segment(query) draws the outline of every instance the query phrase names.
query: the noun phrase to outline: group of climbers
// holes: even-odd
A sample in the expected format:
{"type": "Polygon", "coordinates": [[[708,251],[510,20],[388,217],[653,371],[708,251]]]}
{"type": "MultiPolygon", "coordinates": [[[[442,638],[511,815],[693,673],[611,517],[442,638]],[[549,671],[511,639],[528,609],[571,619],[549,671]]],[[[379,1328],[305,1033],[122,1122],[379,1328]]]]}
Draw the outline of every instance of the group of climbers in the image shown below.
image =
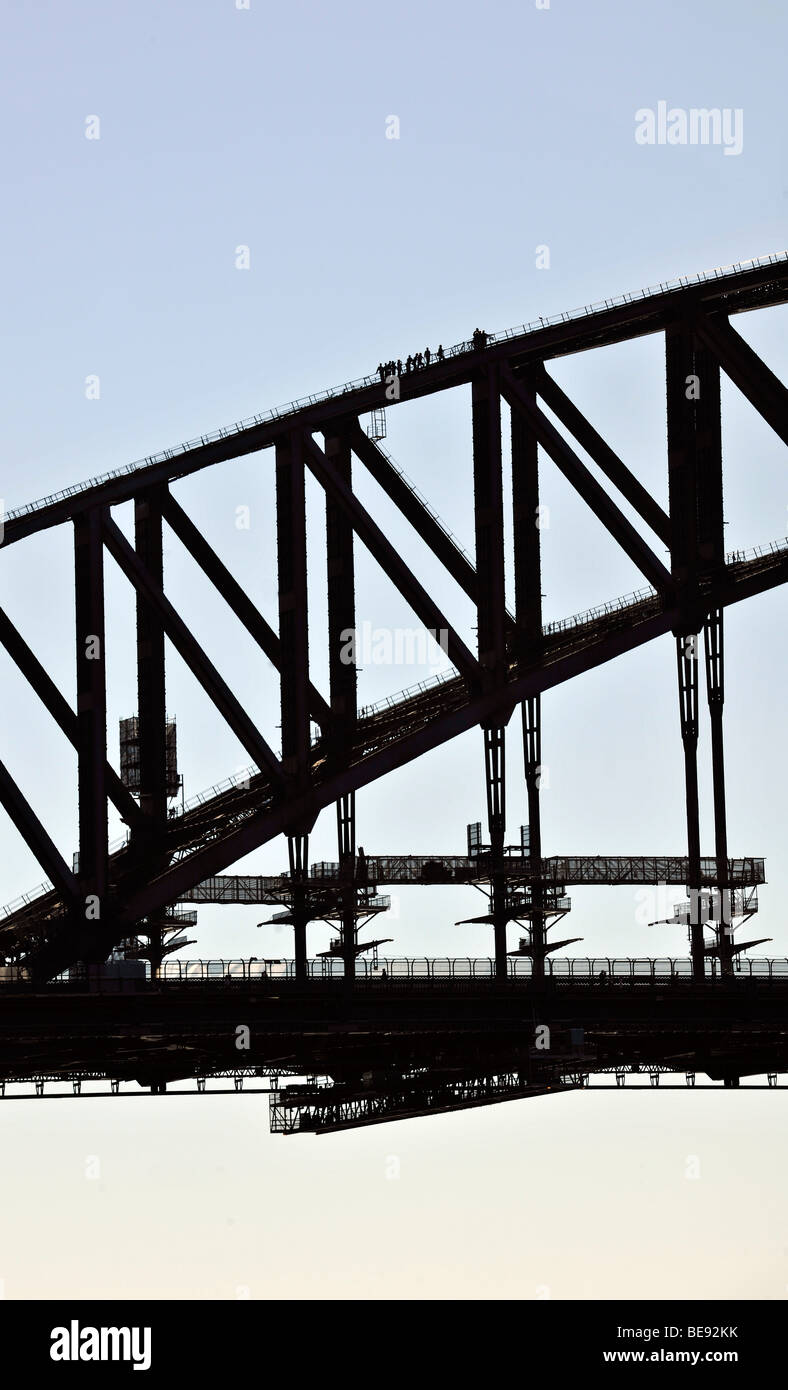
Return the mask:
{"type": "MultiPolygon", "coordinates": [[[[432,363],[444,361],[445,357],[443,346],[439,345],[436,352],[432,353],[429,347],[422,352],[407,356],[404,363],[401,359],[378,363],[377,371],[382,383],[428,366],[432,363]]],[[[472,340],[473,350],[486,347],[488,340],[488,336],[486,332],[477,328],[473,331],[472,340]]]]}

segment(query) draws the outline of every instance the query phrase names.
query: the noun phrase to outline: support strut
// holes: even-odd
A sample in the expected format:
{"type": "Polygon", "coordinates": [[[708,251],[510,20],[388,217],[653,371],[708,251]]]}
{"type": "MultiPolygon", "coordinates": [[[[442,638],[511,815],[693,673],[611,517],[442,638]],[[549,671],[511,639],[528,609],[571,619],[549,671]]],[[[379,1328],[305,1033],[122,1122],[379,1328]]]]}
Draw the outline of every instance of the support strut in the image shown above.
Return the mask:
{"type": "Polygon", "coordinates": [[[355,828],[355,793],[351,792],[337,800],[337,819],[341,908],[340,919],[340,938],[345,980],[351,983],[355,976],[356,946],[355,828]]]}
{"type": "Polygon", "coordinates": [[[292,885],[292,910],[294,930],[294,944],[295,976],[299,981],[307,978],[307,948],[306,931],[309,919],[307,903],[307,885],[309,835],[303,834],[288,836],[288,849],[291,881],[292,885]]]}
{"type": "Polygon", "coordinates": [[[79,878],[83,894],[97,898],[101,914],[108,887],[108,853],[107,760],[103,548],[101,511],[95,508],[75,518],[75,594],[78,745],[79,845],[79,878]]]}
{"type": "Polygon", "coordinates": [[[697,753],[698,735],[698,669],[697,636],[677,637],[677,655],[681,732],[684,754],[688,852],[688,887],[690,902],[690,948],[694,978],[702,980],[705,974],[704,930],[701,909],[701,872],[697,753]]]}
{"type": "Polygon", "coordinates": [[[544,975],[546,953],[546,927],[544,883],[541,874],[542,847],[541,838],[540,787],[541,765],[541,697],[537,695],[522,702],[522,713],[524,762],[527,796],[529,832],[529,858],[534,872],[531,879],[531,946],[532,974],[535,979],[542,979],[544,975]]]}
{"type": "Polygon", "coordinates": [[[485,771],[488,825],[491,848],[491,909],[493,920],[494,940],[495,974],[497,978],[506,978],[508,965],[506,948],[507,908],[507,886],[504,861],[505,813],[505,726],[495,725],[484,728],[485,771]]]}
{"type": "MultiPolygon", "coordinates": [[[[518,632],[522,634],[518,651],[518,667],[523,670],[539,656],[542,643],[541,513],[539,495],[538,439],[530,423],[518,410],[511,411],[512,483],[516,616],[518,632]]],[[[541,870],[542,848],[540,798],[541,750],[541,696],[537,694],[522,701],[523,749],[528,811],[531,903],[530,923],[532,974],[535,979],[543,979],[546,953],[545,893],[541,870]]],[[[529,391],[534,388],[534,380],[526,374],[524,381],[529,391]]]]}
{"type": "Polygon", "coordinates": [[[724,683],[724,635],[722,610],[714,610],[704,623],[704,638],[707,692],[711,727],[715,846],[719,905],[717,927],[720,967],[723,975],[731,975],[733,971],[732,910],[728,857],[723,729],[724,683]]]}

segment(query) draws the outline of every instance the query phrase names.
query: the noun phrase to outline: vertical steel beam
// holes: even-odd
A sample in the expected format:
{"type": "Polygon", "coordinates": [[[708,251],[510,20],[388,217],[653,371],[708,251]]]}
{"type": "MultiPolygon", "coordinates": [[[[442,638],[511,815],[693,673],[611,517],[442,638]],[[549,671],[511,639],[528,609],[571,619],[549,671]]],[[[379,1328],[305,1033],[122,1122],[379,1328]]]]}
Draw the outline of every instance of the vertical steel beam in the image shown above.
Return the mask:
{"type": "Polygon", "coordinates": [[[720,369],[714,357],[695,336],[693,340],[693,374],[695,386],[694,413],[694,445],[697,473],[698,538],[698,564],[702,574],[709,574],[723,565],[725,560],[722,453],[720,369]]]}
{"type": "MultiPolygon", "coordinates": [[[[700,575],[712,575],[723,566],[725,557],[721,419],[720,368],[713,354],[696,334],[693,341],[695,428],[695,449],[698,485],[698,554],[700,575]]],[[[717,883],[717,931],[720,968],[723,975],[733,974],[733,951],[730,883],[729,885],[723,730],[724,681],[724,642],[722,609],[707,614],[704,623],[704,639],[707,697],[710,714],[717,883]]]]}
{"type": "MultiPolygon", "coordinates": [[[[354,569],[354,537],[352,520],[328,490],[326,496],[326,535],[331,732],[329,758],[337,770],[348,762],[354,741],[357,721],[356,617],[354,569]]],[[[355,794],[351,793],[338,800],[336,807],[341,889],[340,936],[345,979],[351,982],[355,977],[357,921],[357,891],[355,883],[355,794]]],[[[324,434],[325,454],[344,484],[350,487],[352,480],[351,444],[345,431],[324,434]]]]}
{"type": "Polygon", "coordinates": [[[540,797],[541,759],[541,696],[537,695],[524,701],[522,707],[523,742],[529,829],[529,856],[532,870],[531,885],[531,948],[532,971],[534,979],[542,979],[545,971],[546,939],[545,887],[541,872],[542,850],[540,797]]]}
{"type": "Polygon", "coordinates": [[[299,980],[307,979],[307,944],[306,931],[309,920],[306,882],[308,870],[308,851],[309,839],[308,835],[288,836],[288,848],[291,880],[292,884],[292,905],[294,932],[295,977],[299,980]]]}
{"type": "Polygon", "coordinates": [[[507,975],[507,885],[504,860],[505,820],[505,726],[484,727],[485,770],[488,823],[491,847],[491,912],[493,920],[495,968],[495,977],[505,979],[507,975]]]}
{"type": "Polygon", "coordinates": [[[678,604],[683,614],[686,633],[697,632],[700,626],[698,615],[698,465],[696,444],[695,367],[692,329],[689,323],[682,321],[666,329],[666,381],[671,572],[678,604]]]}
{"type": "Polygon", "coordinates": [[[300,435],[294,431],[276,441],[277,546],[281,667],[281,711],[282,757],[284,770],[293,777],[300,790],[309,783],[310,734],[305,480],[303,453],[300,435]]]}
{"type": "Polygon", "coordinates": [[[712,567],[715,526],[711,513],[701,521],[701,512],[714,492],[719,460],[719,424],[715,436],[714,417],[715,377],[717,405],[719,400],[719,376],[706,352],[697,352],[691,320],[683,320],[669,326],[665,333],[669,495],[671,530],[671,569],[679,612],[676,634],[681,729],[685,767],[685,787],[688,845],[688,887],[690,903],[690,945],[695,979],[705,978],[704,927],[702,917],[697,751],[698,737],[698,632],[704,617],[700,593],[701,571],[712,567]]]}
{"type": "Polygon", "coordinates": [[[721,973],[726,976],[733,973],[732,905],[729,878],[723,732],[724,681],[724,634],[722,610],[714,610],[704,623],[704,636],[707,694],[710,714],[715,832],[715,847],[718,893],[718,918],[717,925],[718,945],[721,973]]]}
{"type": "Polygon", "coordinates": [[[107,762],[104,594],[102,516],[98,507],[74,518],[75,556],[75,614],[78,736],[79,877],[82,894],[97,897],[101,915],[108,886],[108,819],[106,772],[107,762]]]}
{"type": "Polygon", "coordinates": [[[337,803],[337,819],[341,905],[340,920],[340,935],[345,981],[351,983],[355,976],[357,924],[357,893],[355,879],[355,792],[342,796],[337,803]]]}
{"type": "MultiPolygon", "coordinates": [[[[514,573],[517,630],[523,635],[518,648],[518,673],[539,655],[542,639],[541,515],[539,497],[538,442],[535,433],[521,412],[512,409],[511,416],[514,573]]],[[[543,979],[546,950],[545,892],[541,872],[542,847],[540,797],[541,745],[541,696],[537,694],[522,702],[523,745],[529,828],[529,856],[531,864],[531,957],[533,978],[543,979]]],[[[527,389],[533,389],[533,382],[526,378],[527,389]]]]}
{"type": "MultiPolygon", "coordinates": [[[[160,841],[166,829],[167,813],[166,706],[165,679],[165,634],[160,614],[138,590],[136,600],[138,717],[140,770],[140,805],[146,817],[146,838],[160,841]]],[[[157,488],[135,498],[135,544],[137,555],[159,587],[163,588],[162,502],[165,489],[157,488]]]]}
{"type": "MultiPolygon", "coordinates": [[[[354,635],[355,631],[354,543],[353,523],[347,513],[327,490],[326,495],[326,538],[330,699],[332,728],[331,751],[336,761],[343,761],[354,736],[357,716],[357,676],[354,635]]],[[[350,488],[352,479],[350,443],[344,433],[325,434],[325,453],[343,482],[350,488]]]]}
{"type": "Polygon", "coordinates": [[[688,886],[690,902],[690,946],[694,979],[705,979],[704,928],[701,909],[701,876],[697,754],[698,734],[698,666],[697,635],[691,634],[684,637],[677,637],[677,655],[681,732],[684,753],[688,851],[688,886]]]}
{"type": "MultiPolygon", "coordinates": [[[[505,684],[507,675],[504,534],[500,388],[497,368],[493,366],[478,375],[472,384],[473,463],[477,590],[478,653],[484,690],[505,684]]],[[[491,848],[491,911],[493,919],[495,967],[496,978],[506,978],[507,887],[503,861],[505,829],[505,726],[497,723],[484,727],[485,774],[488,820],[491,848]]]]}
{"type": "Polygon", "coordinates": [[[497,368],[492,367],[472,381],[472,392],[474,497],[476,549],[478,636],[478,650],[485,688],[494,688],[507,679],[504,537],[500,391],[497,368]]]}
{"type": "Polygon", "coordinates": [[[733,959],[730,923],[722,716],[724,699],[722,613],[704,614],[700,585],[724,565],[724,527],[719,364],[690,321],[683,321],[666,330],[666,362],[672,571],[680,612],[677,630],[679,681],[687,806],[691,937],[694,974],[704,977],[703,923],[700,919],[700,856],[697,766],[698,674],[697,631],[703,622],[708,700],[711,720],[715,826],[719,910],[718,945],[722,972],[730,974],[733,959]]]}

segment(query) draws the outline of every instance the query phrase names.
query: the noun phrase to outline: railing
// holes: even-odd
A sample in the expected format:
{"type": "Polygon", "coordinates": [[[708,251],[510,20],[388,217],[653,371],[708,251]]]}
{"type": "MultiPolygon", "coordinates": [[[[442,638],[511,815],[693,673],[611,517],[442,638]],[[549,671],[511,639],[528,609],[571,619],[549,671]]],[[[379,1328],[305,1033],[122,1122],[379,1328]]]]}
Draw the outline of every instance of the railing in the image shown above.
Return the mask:
{"type": "MultiPolygon", "coordinates": [[[[194,449],[243,432],[248,429],[285,418],[301,410],[379,383],[379,376],[375,373],[293,401],[192,439],[14,509],[6,514],[6,521],[11,521],[105,483],[147,467],[178,457],[194,449]]],[[[634,293],[628,293],[594,303],[575,310],[542,317],[514,328],[487,335],[487,345],[493,345],[529,335],[547,328],[576,321],[661,294],[678,292],[687,288],[758,268],[782,263],[788,260],[788,251],[765,256],[689,276],[670,280],[634,293]]],[[[445,358],[453,358],[475,349],[471,340],[464,340],[445,351],[445,358]]]]}
{"type": "MultiPolygon", "coordinates": [[[[580,628],[617,612],[653,601],[660,597],[652,586],[645,586],[640,589],[562,619],[553,620],[543,625],[542,632],[545,638],[576,628],[580,628]]],[[[372,704],[364,706],[359,710],[359,717],[364,718],[392,708],[442,684],[459,679],[456,671],[452,668],[404,689],[391,696],[385,697],[372,704]]],[[[725,565],[741,564],[770,555],[788,555],[788,537],[743,550],[735,550],[726,554],[725,565]]]]}
{"type": "Polygon", "coordinates": [[[392,695],[384,697],[371,704],[360,707],[359,712],[359,718],[364,719],[379,713],[384,710],[391,709],[421,694],[458,679],[456,671],[453,667],[425,679],[392,695]]]}
{"type": "MultiPolygon", "coordinates": [[[[545,963],[548,977],[557,980],[613,981],[692,980],[692,962],[689,957],[669,958],[603,958],[558,957],[545,963]]],[[[376,961],[364,959],[356,960],[356,979],[372,981],[415,979],[433,980],[495,978],[495,963],[493,958],[380,958],[376,961]]],[[[276,962],[252,960],[216,961],[167,961],[162,969],[160,978],[182,982],[252,982],[267,978],[273,981],[295,979],[295,961],[284,959],[276,962]]],[[[735,972],[739,977],[761,979],[788,978],[788,958],[745,958],[735,972]]],[[[307,960],[309,979],[343,977],[343,962],[334,956],[307,960]]],[[[508,978],[531,978],[533,965],[528,957],[509,957],[508,978]]],[[[716,960],[706,962],[707,979],[720,978],[716,960]]]]}
{"type": "MultiPolygon", "coordinates": [[[[576,982],[598,987],[630,983],[637,985],[693,982],[691,958],[557,957],[546,962],[546,978],[558,984],[576,982]]],[[[184,985],[277,986],[296,980],[294,960],[248,959],[170,959],[162,965],[155,986],[184,985]]],[[[384,986],[404,981],[443,982],[495,979],[495,961],[491,958],[398,958],[356,959],[356,981],[384,986]]],[[[124,991],[151,986],[149,965],[142,974],[140,962],[112,962],[106,966],[76,967],[45,986],[31,984],[26,966],[0,966],[0,988],[23,984],[33,989],[69,987],[102,991],[124,991]]],[[[734,980],[788,980],[788,958],[752,958],[741,959],[736,965],[734,980]]],[[[330,956],[307,960],[307,979],[316,982],[342,978],[344,973],[342,958],[330,956]]],[[[513,956],[508,958],[508,981],[532,979],[532,963],[528,957],[513,956]]],[[[716,960],[706,960],[706,982],[722,980],[716,960]]]]}

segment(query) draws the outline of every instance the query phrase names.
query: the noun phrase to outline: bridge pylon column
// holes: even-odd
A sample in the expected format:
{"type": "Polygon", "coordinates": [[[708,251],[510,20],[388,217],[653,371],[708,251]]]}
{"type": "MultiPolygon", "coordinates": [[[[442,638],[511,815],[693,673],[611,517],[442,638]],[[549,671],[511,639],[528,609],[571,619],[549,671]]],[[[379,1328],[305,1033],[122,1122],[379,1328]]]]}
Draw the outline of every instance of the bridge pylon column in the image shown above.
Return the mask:
{"type": "MultiPolygon", "coordinates": [[[[346,766],[352,751],[357,721],[357,673],[355,640],[348,640],[356,631],[354,544],[353,525],[344,510],[326,493],[326,544],[327,566],[329,666],[331,725],[328,743],[328,759],[338,771],[346,766]]],[[[357,894],[355,883],[355,793],[341,796],[336,804],[340,886],[340,939],[345,981],[351,984],[356,976],[357,894]]],[[[352,484],[352,457],[348,429],[340,425],[331,431],[324,431],[325,453],[344,483],[352,484]]]]}
{"type": "Polygon", "coordinates": [[[729,875],[723,733],[724,679],[724,644],[723,611],[717,608],[708,616],[704,624],[704,638],[707,692],[711,727],[712,764],[715,831],[715,849],[718,891],[718,920],[716,925],[721,974],[733,975],[732,896],[729,875]]]}
{"type": "MultiPolygon", "coordinates": [[[[305,472],[302,441],[295,431],[276,442],[277,555],[279,603],[282,755],[283,765],[296,790],[305,790],[310,782],[309,645],[305,493],[305,472]]],[[[297,824],[288,828],[288,849],[292,887],[291,906],[294,929],[295,974],[297,979],[305,979],[307,974],[306,929],[308,921],[306,877],[308,865],[308,824],[297,824]]]]}
{"type": "MultiPolygon", "coordinates": [[[[539,486],[538,441],[533,428],[520,411],[511,410],[512,486],[515,596],[516,604],[518,669],[521,673],[540,653],[542,641],[541,511],[539,486]]],[[[522,702],[523,754],[528,808],[531,912],[530,925],[532,974],[535,979],[544,978],[546,950],[545,888],[541,872],[542,849],[540,792],[541,770],[541,696],[537,694],[522,702]]],[[[535,390],[536,378],[532,373],[522,378],[529,390],[535,390]]]]}
{"type": "Polygon", "coordinates": [[[508,969],[507,952],[507,882],[504,860],[505,812],[505,726],[493,725],[484,729],[485,769],[488,824],[491,852],[491,913],[493,918],[495,973],[497,978],[506,978],[508,969]]]}
{"type": "Polygon", "coordinates": [[[345,980],[351,982],[355,977],[357,930],[357,896],[355,878],[355,793],[348,793],[337,802],[337,821],[339,856],[340,898],[341,902],[340,921],[340,938],[345,980]]]}
{"type": "MultiPolygon", "coordinates": [[[[698,340],[692,315],[668,324],[665,335],[671,573],[679,619],[674,631],[676,637],[682,741],[684,750],[688,846],[688,887],[690,899],[690,940],[694,978],[705,979],[704,925],[702,920],[697,759],[698,723],[698,634],[705,621],[707,610],[703,585],[724,560],[719,366],[698,340]]],[[[721,764],[718,765],[717,786],[719,795],[721,764]]]]}
{"type": "MultiPolygon", "coordinates": [[[[500,380],[497,367],[492,366],[479,372],[472,384],[473,461],[477,583],[478,655],[484,689],[496,689],[508,681],[508,660],[506,632],[505,572],[500,380]]],[[[483,725],[487,809],[491,854],[490,878],[496,978],[507,978],[507,882],[504,863],[505,810],[505,720],[483,725]]]]}
{"type": "MultiPolygon", "coordinates": [[[[161,617],[140,592],[136,593],[137,702],[140,773],[139,778],[140,807],[146,817],[135,834],[145,840],[145,847],[160,847],[167,823],[166,693],[165,686],[165,634],[161,617]]],[[[134,498],[135,546],[139,558],[159,587],[163,588],[162,500],[168,490],[160,486],[134,498]]]]}
{"type": "MultiPolygon", "coordinates": [[[[98,929],[105,925],[105,911],[109,880],[108,856],[107,755],[104,592],[102,516],[98,507],[74,518],[75,562],[75,614],[78,728],[79,882],[86,899],[96,899],[78,907],[82,915],[81,927],[93,920],[98,929]]],[[[104,959],[107,953],[99,952],[97,958],[104,959]]]]}
{"type": "Polygon", "coordinates": [[[698,639],[696,633],[676,638],[681,731],[684,754],[688,853],[688,888],[690,900],[690,946],[694,979],[705,979],[705,949],[702,913],[698,779],[697,753],[698,737],[698,639]]]}
{"type": "Polygon", "coordinates": [[[529,823],[529,856],[532,874],[530,881],[531,910],[531,957],[533,979],[543,979],[547,950],[544,882],[541,873],[542,846],[541,841],[540,790],[541,764],[541,698],[538,694],[522,703],[524,759],[529,823]]]}
{"type": "Polygon", "coordinates": [[[307,886],[309,834],[301,834],[288,836],[288,849],[291,883],[292,881],[292,908],[294,935],[295,976],[297,980],[307,979],[307,926],[310,919],[307,901],[308,891],[307,886]]]}

